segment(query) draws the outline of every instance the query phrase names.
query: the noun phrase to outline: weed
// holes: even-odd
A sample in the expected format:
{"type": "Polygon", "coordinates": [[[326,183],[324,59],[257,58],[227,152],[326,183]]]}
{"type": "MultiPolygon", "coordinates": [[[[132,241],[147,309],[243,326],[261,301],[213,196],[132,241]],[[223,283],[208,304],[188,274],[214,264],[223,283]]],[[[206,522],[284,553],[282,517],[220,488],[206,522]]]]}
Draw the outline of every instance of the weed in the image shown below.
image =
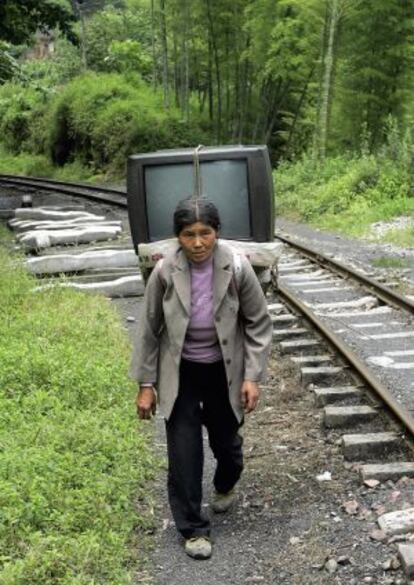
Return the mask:
{"type": "Polygon", "coordinates": [[[384,256],[373,259],[371,263],[374,267],[383,268],[406,268],[410,266],[410,262],[405,259],[392,257],[387,257],[384,256]]]}
{"type": "Polygon", "coordinates": [[[130,545],[134,534],[134,551],[143,546],[137,530],[151,525],[147,485],[157,467],[148,446],[148,437],[136,420],[133,404],[135,389],[126,374],[130,348],[118,317],[105,298],[84,295],[68,289],[53,289],[40,293],[33,293],[34,280],[20,267],[21,261],[0,248],[0,443],[0,582],[9,585],[53,585],[64,583],[125,585],[131,582],[130,567],[138,560],[130,545]],[[133,507],[137,497],[141,503],[139,512],[133,507]]]}

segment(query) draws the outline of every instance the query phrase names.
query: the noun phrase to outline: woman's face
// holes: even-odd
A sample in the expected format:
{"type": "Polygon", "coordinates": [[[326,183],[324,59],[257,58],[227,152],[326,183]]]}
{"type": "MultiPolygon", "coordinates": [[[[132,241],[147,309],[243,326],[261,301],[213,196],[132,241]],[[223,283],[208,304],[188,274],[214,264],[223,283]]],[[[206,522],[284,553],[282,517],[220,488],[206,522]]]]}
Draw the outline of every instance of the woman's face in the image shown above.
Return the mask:
{"type": "Polygon", "coordinates": [[[178,237],[179,242],[187,258],[194,263],[202,262],[208,259],[212,254],[217,238],[217,233],[214,228],[201,222],[196,222],[182,229],[178,237]]]}

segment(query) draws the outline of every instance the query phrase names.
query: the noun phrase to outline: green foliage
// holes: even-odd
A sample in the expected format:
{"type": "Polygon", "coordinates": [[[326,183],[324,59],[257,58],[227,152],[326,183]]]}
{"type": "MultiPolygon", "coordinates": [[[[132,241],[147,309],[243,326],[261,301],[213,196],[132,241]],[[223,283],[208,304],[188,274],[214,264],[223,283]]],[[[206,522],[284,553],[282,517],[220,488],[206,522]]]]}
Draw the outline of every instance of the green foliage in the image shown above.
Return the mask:
{"type": "Polygon", "coordinates": [[[363,234],[370,223],[400,215],[409,214],[414,210],[414,201],[411,196],[412,184],[409,168],[383,155],[377,157],[371,156],[365,157],[342,157],[328,158],[322,163],[315,163],[313,159],[305,157],[296,163],[283,163],[275,173],[276,200],[278,213],[310,222],[317,226],[345,231],[352,234],[363,234]]]}
{"type": "Polygon", "coordinates": [[[174,109],[167,112],[162,109],[160,96],[155,94],[145,84],[135,77],[128,79],[120,75],[112,74],[87,74],[76,79],[67,85],[57,99],[52,112],[52,126],[50,143],[54,161],[61,164],[76,158],[95,169],[107,165],[116,170],[124,167],[127,156],[134,152],[144,152],[164,148],[179,146],[186,146],[202,142],[205,136],[196,125],[185,125],[181,123],[179,114],[174,109]]]}
{"type": "Polygon", "coordinates": [[[131,9],[117,9],[113,7],[109,7],[104,10],[96,13],[85,22],[85,48],[87,64],[90,69],[102,72],[116,72],[131,70],[145,76],[151,71],[151,65],[150,48],[151,44],[149,14],[148,9],[139,8],[131,9]]]}
{"type": "Polygon", "coordinates": [[[23,150],[31,135],[31,128],[35,123],[36,118],[41,117],[47,106],[44,94],[32,88],[27,88],[15,83],[7,83],[0,87],[0,135],[2,139],[2,143],[13,153],[18,153],[23,150]]]}
{"type": "MultiPolygon", "coordinates": [[[[395,229],[387,231],[383,236],[383,240],[389,242],[398,246],[412,248],[414,247],[414,226],[401,229],[395,229]]],[[[411,215],[414,219],[414,206],[411,206],[411,215]]],[[[410,266],[412,264],[408,263],[410,266]]]]}
{"type": "Polygon", "coordinates": [[[372,265],[379,268],[409,268],[411,264],[409,261],[402,258],[389,257],[381,256],[383,257],[376,258],[371,261],[372,265]]]}
{"type": "Polygon", "coordinates": [[[1,304],[0,313],[0,502],[2,512],[0,522],[0,583],[11,585],[102,584],[120,585],[132,583],[129,571],[132,562],[137,561],[131,545],[133,530],[150,526],[146,484],[153,474],[154,464],[143,431],[137,424],[133,403],[134,388],[126,375],[130,349],[117,315],[104,298],[88,296],[66,289],[52,289],[42,293],[33,293],[34,281],[0,249],[2,272],[0,283],[1,304]],[[134,503],[138,497],[140,502],[139,514],[134,503]]]}
{"type": "Polygon", "coordinates": [[[0,84],[10,79],[19,72],[19,65],[16,59],[12,53],[12,47],[10,44],[0,40],[0,84]]]}
{"type": "Polygon", "coordinates": [[[52,29],[57,26],[69,36],[73,36],[71,32],[71,25],[74,20],[74,16],[70,0],[26,0],[22,2],[14,0],[3,0],[0,4],[0,38],[15,44],[23,43],[29,40],[31,36],[38,28],[45,29],[52,29]]]}
{"type": "Polygon", "coordinates": [[[53,177],[54,170],[51,161],[43,155],[36,155],[29,153],[22,153],[18,155],[14,155],[4,149],[5,148],[0,146],[0,173],[11,174],[18,174],[39,177],[53,177]]]}

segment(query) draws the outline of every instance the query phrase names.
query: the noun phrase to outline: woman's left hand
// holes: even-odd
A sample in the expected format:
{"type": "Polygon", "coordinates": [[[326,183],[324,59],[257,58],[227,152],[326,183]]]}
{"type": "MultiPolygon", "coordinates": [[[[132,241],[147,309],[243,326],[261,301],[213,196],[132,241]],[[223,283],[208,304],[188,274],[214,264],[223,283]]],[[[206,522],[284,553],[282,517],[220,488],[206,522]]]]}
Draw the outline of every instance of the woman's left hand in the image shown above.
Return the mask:
{"type": "Polygon", "coordinates": [[[255,382],[246,380],[243,383],[241,390],[241,395],[242,405],[245,413],[247,414],[253,411],[256,407],[258,402],[259,396],[259,391],[258,384],[255,382]]]}

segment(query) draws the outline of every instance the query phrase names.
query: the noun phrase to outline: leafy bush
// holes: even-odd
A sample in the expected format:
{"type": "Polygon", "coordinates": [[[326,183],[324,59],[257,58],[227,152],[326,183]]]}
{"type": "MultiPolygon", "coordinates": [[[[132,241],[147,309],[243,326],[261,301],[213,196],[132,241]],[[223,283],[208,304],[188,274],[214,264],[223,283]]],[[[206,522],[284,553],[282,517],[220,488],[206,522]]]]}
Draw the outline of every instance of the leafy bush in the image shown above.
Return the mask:
{"type": "Polygon", "coordinates": [[[107,166],[114,170],[123,169],[128,155],[134,152],[144,152],[164,148],[191,145],[205,141],[206,137],[197,124],[183,124],[177,111],[173,109],[166,112],[163,108],[161,95],[156,94],[136,76],[128,78],[118,74],[85,74],[66,85],[56,100],[51,115],[50,147],[53,161],[59,165],[78,159],[95,170],[107,166]]]}
{"type": "Polygon", "coordinates": [[[130,583],[129,566],[137,561],[131,545],[134,528],[146,528],[150,524],[146,484],[153,474],[154,464],[146,439],[136,420],[133,405],[134,388],[126,376],[130,348],[118,317],[104,298],[88,296],[66,289],[52,289],[42,293],[33,293],[34,281],[0,250],[0,261],[2,265],[0,323],[0,503],[2,512],[0,522],[0,582],[9,585],[105,584],[120,585],[130,583]],[[139,512],[135,509],[137,497],[141,503],[139,512]]]}
{"type": "Polygon", "coordinates": [[[42,116],[46,108],[46,103],[43,94],[35,89],[30,87],[26,88],[21,85],[10,82],[0,86],[0,134],[2,142],[11,152],[18,153],[25,149],[25,144],[31,139],[31,129],[36,119],[42,116]]]}
{"type": "Polygon", "coordinates": [[[410,212],[413,207],[410,197],[412,186],[409,169],[402,162],[398,163],[383,153],[377,156],[363,156],[358,158],[346,157],[327,158],[324,163],[317,163],[306,157],[296,163],[283,163],[275,173],[275,182],[277,213],[308,221],[322,227],[344,230],[350,233],[363,233],[368,225],[372,222],[410,212]]]}

